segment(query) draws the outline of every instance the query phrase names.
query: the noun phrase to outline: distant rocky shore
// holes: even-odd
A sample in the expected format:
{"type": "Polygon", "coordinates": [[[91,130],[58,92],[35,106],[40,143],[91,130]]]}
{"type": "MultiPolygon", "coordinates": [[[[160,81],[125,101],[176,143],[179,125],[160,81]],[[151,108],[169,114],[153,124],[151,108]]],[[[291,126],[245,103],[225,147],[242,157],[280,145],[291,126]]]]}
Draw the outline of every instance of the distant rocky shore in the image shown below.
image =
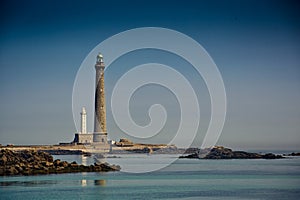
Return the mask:
{"type": "Polygon", "coordinates": [[[62,161],[58,159],[54,160],[52,156],[48,153],[40,151],[27,151],[29,150],[21,151],[13,151],[6,149],[2,149],[0,152],[0,176],[13,175],[36,175],[41,174],[64,173],[87,172],[98,172],[119,171],[120,167],[116,165],[111,165],[107,163],[96,164],[88,166],[80,165],[75,162],[70,163],[66,161],[62,161]]]}
{"type": "Polygon", "coordinates": [[[207,149],[199,150],[198,151],[193,153],[186,156],[180,156],[180,158],[187,158],[206,159],[277,159],[284,158],[284,157],[280,155],[276,155],[272,153],[263,154],[255,153],[251,153],[243,151],[234,151],[231,149],[221,146],[216,146],[211,149],[207,149]]]}
{"type": "Polygon", "coordinates": [[[300,156],[300,152],[295,152],[288,154],[284,154],[284,156],[300,156]]]}

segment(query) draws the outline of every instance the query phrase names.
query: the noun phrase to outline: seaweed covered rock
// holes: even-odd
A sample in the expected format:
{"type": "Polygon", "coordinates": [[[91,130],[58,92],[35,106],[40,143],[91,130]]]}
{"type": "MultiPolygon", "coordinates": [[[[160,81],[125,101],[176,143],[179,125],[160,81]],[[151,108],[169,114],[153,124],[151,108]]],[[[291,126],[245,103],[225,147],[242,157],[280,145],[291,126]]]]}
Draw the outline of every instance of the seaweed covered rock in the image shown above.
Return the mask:
{"type": "Polygon", "coordinates": [[[21,151],[17,152],[5,149],[0,150],[0,176],[9,175],[32,175],[39,174],[62,173],[87,172],[94,172],[119,171],[120,167],[115,165],[111,165],[107,163],[97,164],[88,166],[80,165],[75,162],[69,163],[66,161],[62,161],[58,159],[53,161],[53,157],[49,154],[41,151],[37,152],[38,151],[21,151]]]}

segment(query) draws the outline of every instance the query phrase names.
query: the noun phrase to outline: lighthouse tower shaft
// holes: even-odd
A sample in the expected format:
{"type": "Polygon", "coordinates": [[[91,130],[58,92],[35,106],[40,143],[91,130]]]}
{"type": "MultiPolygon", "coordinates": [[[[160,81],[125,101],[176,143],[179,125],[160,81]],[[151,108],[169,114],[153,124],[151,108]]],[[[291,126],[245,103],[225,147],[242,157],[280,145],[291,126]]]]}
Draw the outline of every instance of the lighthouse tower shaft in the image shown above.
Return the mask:
{"type": "Polygon", "coordinates": [[[95,111],[94,128],[93,139],[93,143],[98,144],[106,145],[108,144],[107,139],[106,116],[105,93],[104,78],[104,72],[105,66],[103,61],[103,57],[100,53],[97,57],[97,61],[95,66],[96,74],[96,79],[95,100],[95,111]]]}
{"type": "Polygon", "coordinates": [[[105,95],[104,76],[104,70],[105,66],[103,61],[103,57],[100,53],[97,57],[97,62],[95,66],[96,72],[96,82],[95,101],[95,115],[94,132],[97,133],[107,134],[106,123],[106,114],[105,95]]]}

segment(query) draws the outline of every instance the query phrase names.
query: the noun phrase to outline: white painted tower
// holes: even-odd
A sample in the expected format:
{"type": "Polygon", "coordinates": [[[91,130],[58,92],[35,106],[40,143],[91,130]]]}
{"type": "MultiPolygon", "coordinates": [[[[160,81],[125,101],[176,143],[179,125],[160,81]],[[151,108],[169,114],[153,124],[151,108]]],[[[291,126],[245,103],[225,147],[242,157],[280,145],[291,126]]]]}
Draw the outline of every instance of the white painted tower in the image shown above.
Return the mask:
{"type": "Polygon", "coordinates": [[[80,114],[81,114],[81,134],[87,134],[87,115],[85,107],[82,107],[82,110],[80,114]]]}
{"type": "Polygon", "coordinates": [[[89,144],[93,143],[93,134],[87,132],[87,113],[85,107],[82,107],[82,109],[80,113],[81,117],[80,131],[79,129],[78,133],[75,133],[75,137],[73,141],[73,143],[82,144],[89,144]]]}

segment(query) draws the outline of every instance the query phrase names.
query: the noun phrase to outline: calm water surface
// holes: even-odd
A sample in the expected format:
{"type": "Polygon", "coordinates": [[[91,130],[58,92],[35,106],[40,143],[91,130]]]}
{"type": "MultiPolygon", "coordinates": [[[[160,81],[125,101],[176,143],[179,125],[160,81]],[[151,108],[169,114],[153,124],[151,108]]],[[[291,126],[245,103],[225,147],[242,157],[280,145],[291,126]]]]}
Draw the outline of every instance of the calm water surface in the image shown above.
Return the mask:
{"type": "MultiPolygon", "coordinates": [[[[300,199],[300,158],[293,158],[274,160],[196,160],[182,159],[178,160],[170,166],[159,171],[148,173],[136,174],[120,172],[98,173],[85,173],[53,175],[0,177],[0,199],[71,199],[184,199],[281,199],[300,199]]],[[[117,155],[119,158],[109,158],[107,162],[123,165],[131,164],[131,167],[137,167],[137,169],[154,162],[157,164],[166,162],[167,158],[177,156],[175,155],[153,155],[149,156],[148,155],[117,155]]],[[[70,156],[54,156],[63,160],[71,161],[75,160],[79,163],[90,164],[94,162],[92,158],[88,158],[75,155],[70,156]]]]}

